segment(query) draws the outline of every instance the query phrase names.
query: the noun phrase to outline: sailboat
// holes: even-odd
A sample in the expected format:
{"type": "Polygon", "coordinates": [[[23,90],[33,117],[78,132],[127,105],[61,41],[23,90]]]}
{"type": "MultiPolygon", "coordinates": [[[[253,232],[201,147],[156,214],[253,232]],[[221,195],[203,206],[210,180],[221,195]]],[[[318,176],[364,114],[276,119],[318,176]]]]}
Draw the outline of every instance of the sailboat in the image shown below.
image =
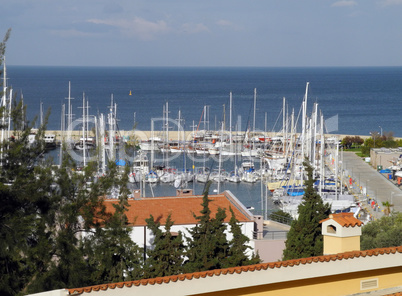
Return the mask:
{"type": "Polygon", "coordinates": [[[254,108],[253,117],[253,136],[250,140],[249,137],[249,128],[247,131],[245,141],[245,146],[242,152],[241,153],[242,157],[258,157],[259,153],[257,149],[255,149],[255,142],[256,140],[254,136],[255,136],[255,129],[256,111],[256,107],[257,91],[255,87],[254,89],[254,103],[253,110],[254,108]]]}
{"type": "Polygon", "coordinates": [[[209,168],[205,167],[198,167],[196,171],[195,178],[197,182],[206,183],[209,179],[210,181],[210,172],[209,168]]]}

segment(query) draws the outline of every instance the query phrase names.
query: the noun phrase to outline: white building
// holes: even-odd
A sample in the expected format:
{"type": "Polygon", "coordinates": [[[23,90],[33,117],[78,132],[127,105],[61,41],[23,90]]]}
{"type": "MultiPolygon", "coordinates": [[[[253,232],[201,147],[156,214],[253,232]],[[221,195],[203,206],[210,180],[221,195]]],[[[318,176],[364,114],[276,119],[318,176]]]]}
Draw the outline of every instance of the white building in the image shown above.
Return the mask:
{"type": "MultiPolygon", "coordinates": [[[[198,221],[194,218],[194,214],[200,217],[202,208],[202,195],[193,195],[192,190],[186,189],[176,191],[178,196],[172,197],[136,198],[128,200],[129,207],[127,212],[125,212],[129,223],[133,228],[131,235],[132,240],[140,247],[150,248],[154,238],[152,231],[146,227],[147,225],[146,220],[152,215],[156,221],[160,222],[162,227],[165,225],[167,217],[171,214],[171,219],[174,223],[171,229],[172,233],[182,232],[184,235],[189,236],[188,230],[195,226],[198,221]]],[[[255,223],[253,215],[230,191],[226,191],[216,195],[209,195],[210,202],[209,207],[211,211],[211,217],[215,217],[218,208],[225,209],[227,217],[224,222],[229,223],[231,217],[230,208],[233,210],[236,218],[241,225],[242,233],[250,239],[250,247],[254,249],[253,236],[259,232],[256,227],[260,223],[255,223]]],[[[117,204],[119,200],[113,199],[109,199],[104,202],[107,212],[114,212],[113,204],[117,204]]],[[[232,237],[229,228],[227,231],[227,239],[231,240],[232,237]]]]}

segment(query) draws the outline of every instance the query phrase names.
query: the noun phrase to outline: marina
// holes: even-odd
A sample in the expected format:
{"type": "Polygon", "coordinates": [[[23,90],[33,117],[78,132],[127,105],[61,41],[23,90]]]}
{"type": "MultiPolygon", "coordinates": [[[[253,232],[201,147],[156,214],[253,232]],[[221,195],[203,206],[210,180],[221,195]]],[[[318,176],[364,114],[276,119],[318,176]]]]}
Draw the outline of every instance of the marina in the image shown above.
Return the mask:
{"type": "MultiPolygon", "coordinates": [[[[163,129],[155,136],[153,119],[151,119],[151,133],[148,139],[140,139],[134,133],[131,137],[127,135],[121,135],[117,127],[117,108],[112,95],[107,124],[102,113],[89,123],[88,106],[83,95],[80,144],[79,154],[74,144],[74,155],[69,148],[67,152],[84,168],[89,161],[96,161],[99,165],[98,176],[106,173],[107,163],[111,161],[121,166],[129,166],[129,174],[130,188],[134,191],[138,189],[142,198],[160,196],[159,188],[165,197],[168,191],[164,186],[169,185],[176,189],[192,188],[195,193],[209,181],[214,181],[213,193],[221,193],[226,183],[249,184],[256,187],[253,191],[253,202],[245,202],[246,206],[255,210],[266,218],[277,207],[288,213],[295,219],[298,215],[297,209],[305,190],[304,183],[306,179],[304,161],[308,160],[314,170],[314,177],[317,181],[316,189],[325,201],[329,202],[334,212],[353,211],[357,215],[361,209],[352,195],[343,190],[343,171],[340,166],[339,149],[340,139],[331,135],[324,135],[325,124],[323,114],[319,115],[318,103],[313,103],[312,112],[308,111],[308,95],[309,83],[307,83],[304,96],[297,119],[293,108],[290,116],[285,98],[280,112],[282,119],[282,130],[271,135],[255,131],[256,89],[254,89],[254,113],[251,127],[241,134],[238,130],[238,125],[232,122],[232,94],[230,93],[229,127],[225,128],[226,121],[220,122],[221,130],[208,130],[208,109],[205,105],[198,125],[193,125],[193,131],[186,134],[181,124],[180,111],[178,120],[169,119],[169,104],[165,104],[163,110],[163,129]],[[98,153],[90,155],[87,138],[92,129],[93,146],[99,147],[98,153]],[[172,139],[171,126],[177,127],[176,139],[172,139]],[[232,126],[237,127],[234,134],[232,126]]],[[[61,118],[67,118],[67,130],[61,131],[62,143],[67,143],[66,147],[72,147],[71,143],[78,143],[72,136],[71,110],[68,106],[68,113],[61,118]]],[[[70,105],[70,95],[68,101],[70,105]]]]}
{"type": "MultiPolygon", "coordinates": [[[[308,81],[305,85],[304,95],[297,95],[298,99],[282,97],[280,106],[276,103],[267,109],[266,94],[262,94],[254,88],[249,99],[240,101],[231,91],[226,95],[226,103],[219,106],[205,102],[198,110],[198,119],[189,124],[188,113],[194,115],[197,108],[180,107],[176,117],[172,111],[175,100],[156,101],[140,114],[132,110],[132,128],[128,129],[127,108],[117,103],[120,97],[111,94],[105,105],[106,109],[97,107],[98,111],[94,112],[92,101],[84,91],[80,100],[72,97],[72,85],[68,81],[68,94],[61,102],[60,128],[46,131],[47,157],[52,157],[57,165],[63,152],[60,144],[64,143],[67,151],[81,169],[91,161],[96,161],[99,165],[97,176],[106,173],[108,162],[129,167],[129,187],[133,192],[139,189],[142,197],[174,195],[177,189],[191,188],[197,194],[202,194],[207,181],[212,180],[211,194],[229,190],[235,193],[244,204],[258,214],[267,218],[273,210],[282,209],[296,219],[298,206],[304,193],[305,173],[303,163],[305,156],[313,166],[317,192],[332,205],[333,211],[353,211],[357,215],[364,210],[361,206],[362,202],[345,183],[348,172],[342,159],[339,144],[344,135],[336,134],[342,126],[337,116],[325,119],[319,101],[310,97],[311,85],[308,81]],[[152,113],[158,103],[160,112],[152,113]],[[221,110],[217,117],[217,109],[221,110]],[[248,114],[243,113],[248,109],[248,114]]],[[[130,99],[139,93],[129,90],[130,99]]],[[[40,106],[41,122],[43,115],[43,102],[40,106]]],[[[54,120],[49,122],[49,126],[55,127],[54,120]]],[[[137,104],[135,110],[141,110],[141,105],[137,104]]]]}

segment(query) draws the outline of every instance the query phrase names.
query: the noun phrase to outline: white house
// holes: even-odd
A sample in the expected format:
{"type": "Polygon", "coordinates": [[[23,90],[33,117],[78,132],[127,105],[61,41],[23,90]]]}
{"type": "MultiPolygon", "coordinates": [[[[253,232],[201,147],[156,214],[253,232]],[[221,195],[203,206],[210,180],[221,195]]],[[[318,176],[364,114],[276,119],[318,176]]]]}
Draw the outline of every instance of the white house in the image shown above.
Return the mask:
{"type": "MultiPolygon", "coordinates": [[[[154,238],[152,231],[147,228],[146,220],[152,215],[156,221],[160,222],[162,227],[165,225],[167,217],[171,214],[171,219],[174,223],[171,229],[171,233],[176,233],[181,232],[185,235],[189,236],[188,230],[195,226],[198,221],[194,218],[194,214],[200,217],[202,208],[202,195],[193,195],[192,190],[177,190],[177,196],[171,197],[137,198],[128,200],[129,207],[127,212],[125,212],[129,223],[133,228],[131,235],[132,239],[138,246],[148,248],[151,246],[154,238]]],[[[211,211],[211,217],[215,217],[218,208],[225,209],[227,216],[224,222],[228,223],[231,217],[230,208],[233,210],[236,218],[241,225],[242,233],[250,239],[250,247],[254,248],[253,238],[254,234],[259,232],[254,227],[259,223],[255,223],[253,215],[230,191],[226,191],[216,195],[209,195],[210,202],[209,207],[211,211]]],[[[113,204],[119,202],[115,199],[109,199],[104,202],[107,212],[114,212],[113,204]]],[[[227,230],[227,237],[229,241],[232,238],[229,230],[227,230]]]]}

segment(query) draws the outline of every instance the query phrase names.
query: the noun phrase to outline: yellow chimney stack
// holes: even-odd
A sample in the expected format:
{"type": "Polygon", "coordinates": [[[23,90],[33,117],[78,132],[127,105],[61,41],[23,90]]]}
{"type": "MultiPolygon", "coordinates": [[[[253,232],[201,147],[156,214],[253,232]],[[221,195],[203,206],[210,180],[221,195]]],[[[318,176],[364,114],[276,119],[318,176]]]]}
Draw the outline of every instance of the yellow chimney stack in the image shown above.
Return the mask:
{"type": "Polygon", "coordinates": [[[364,223],[353,216],[353,213],[340,213],[338,214],[332,214],[328,216],[330,217],[319,222],[322,224],[322,230],[324,250],[323,251],[324,255],[334,254],[351,251],[360,251],[360,245],[361,227],[364,223]]]}

